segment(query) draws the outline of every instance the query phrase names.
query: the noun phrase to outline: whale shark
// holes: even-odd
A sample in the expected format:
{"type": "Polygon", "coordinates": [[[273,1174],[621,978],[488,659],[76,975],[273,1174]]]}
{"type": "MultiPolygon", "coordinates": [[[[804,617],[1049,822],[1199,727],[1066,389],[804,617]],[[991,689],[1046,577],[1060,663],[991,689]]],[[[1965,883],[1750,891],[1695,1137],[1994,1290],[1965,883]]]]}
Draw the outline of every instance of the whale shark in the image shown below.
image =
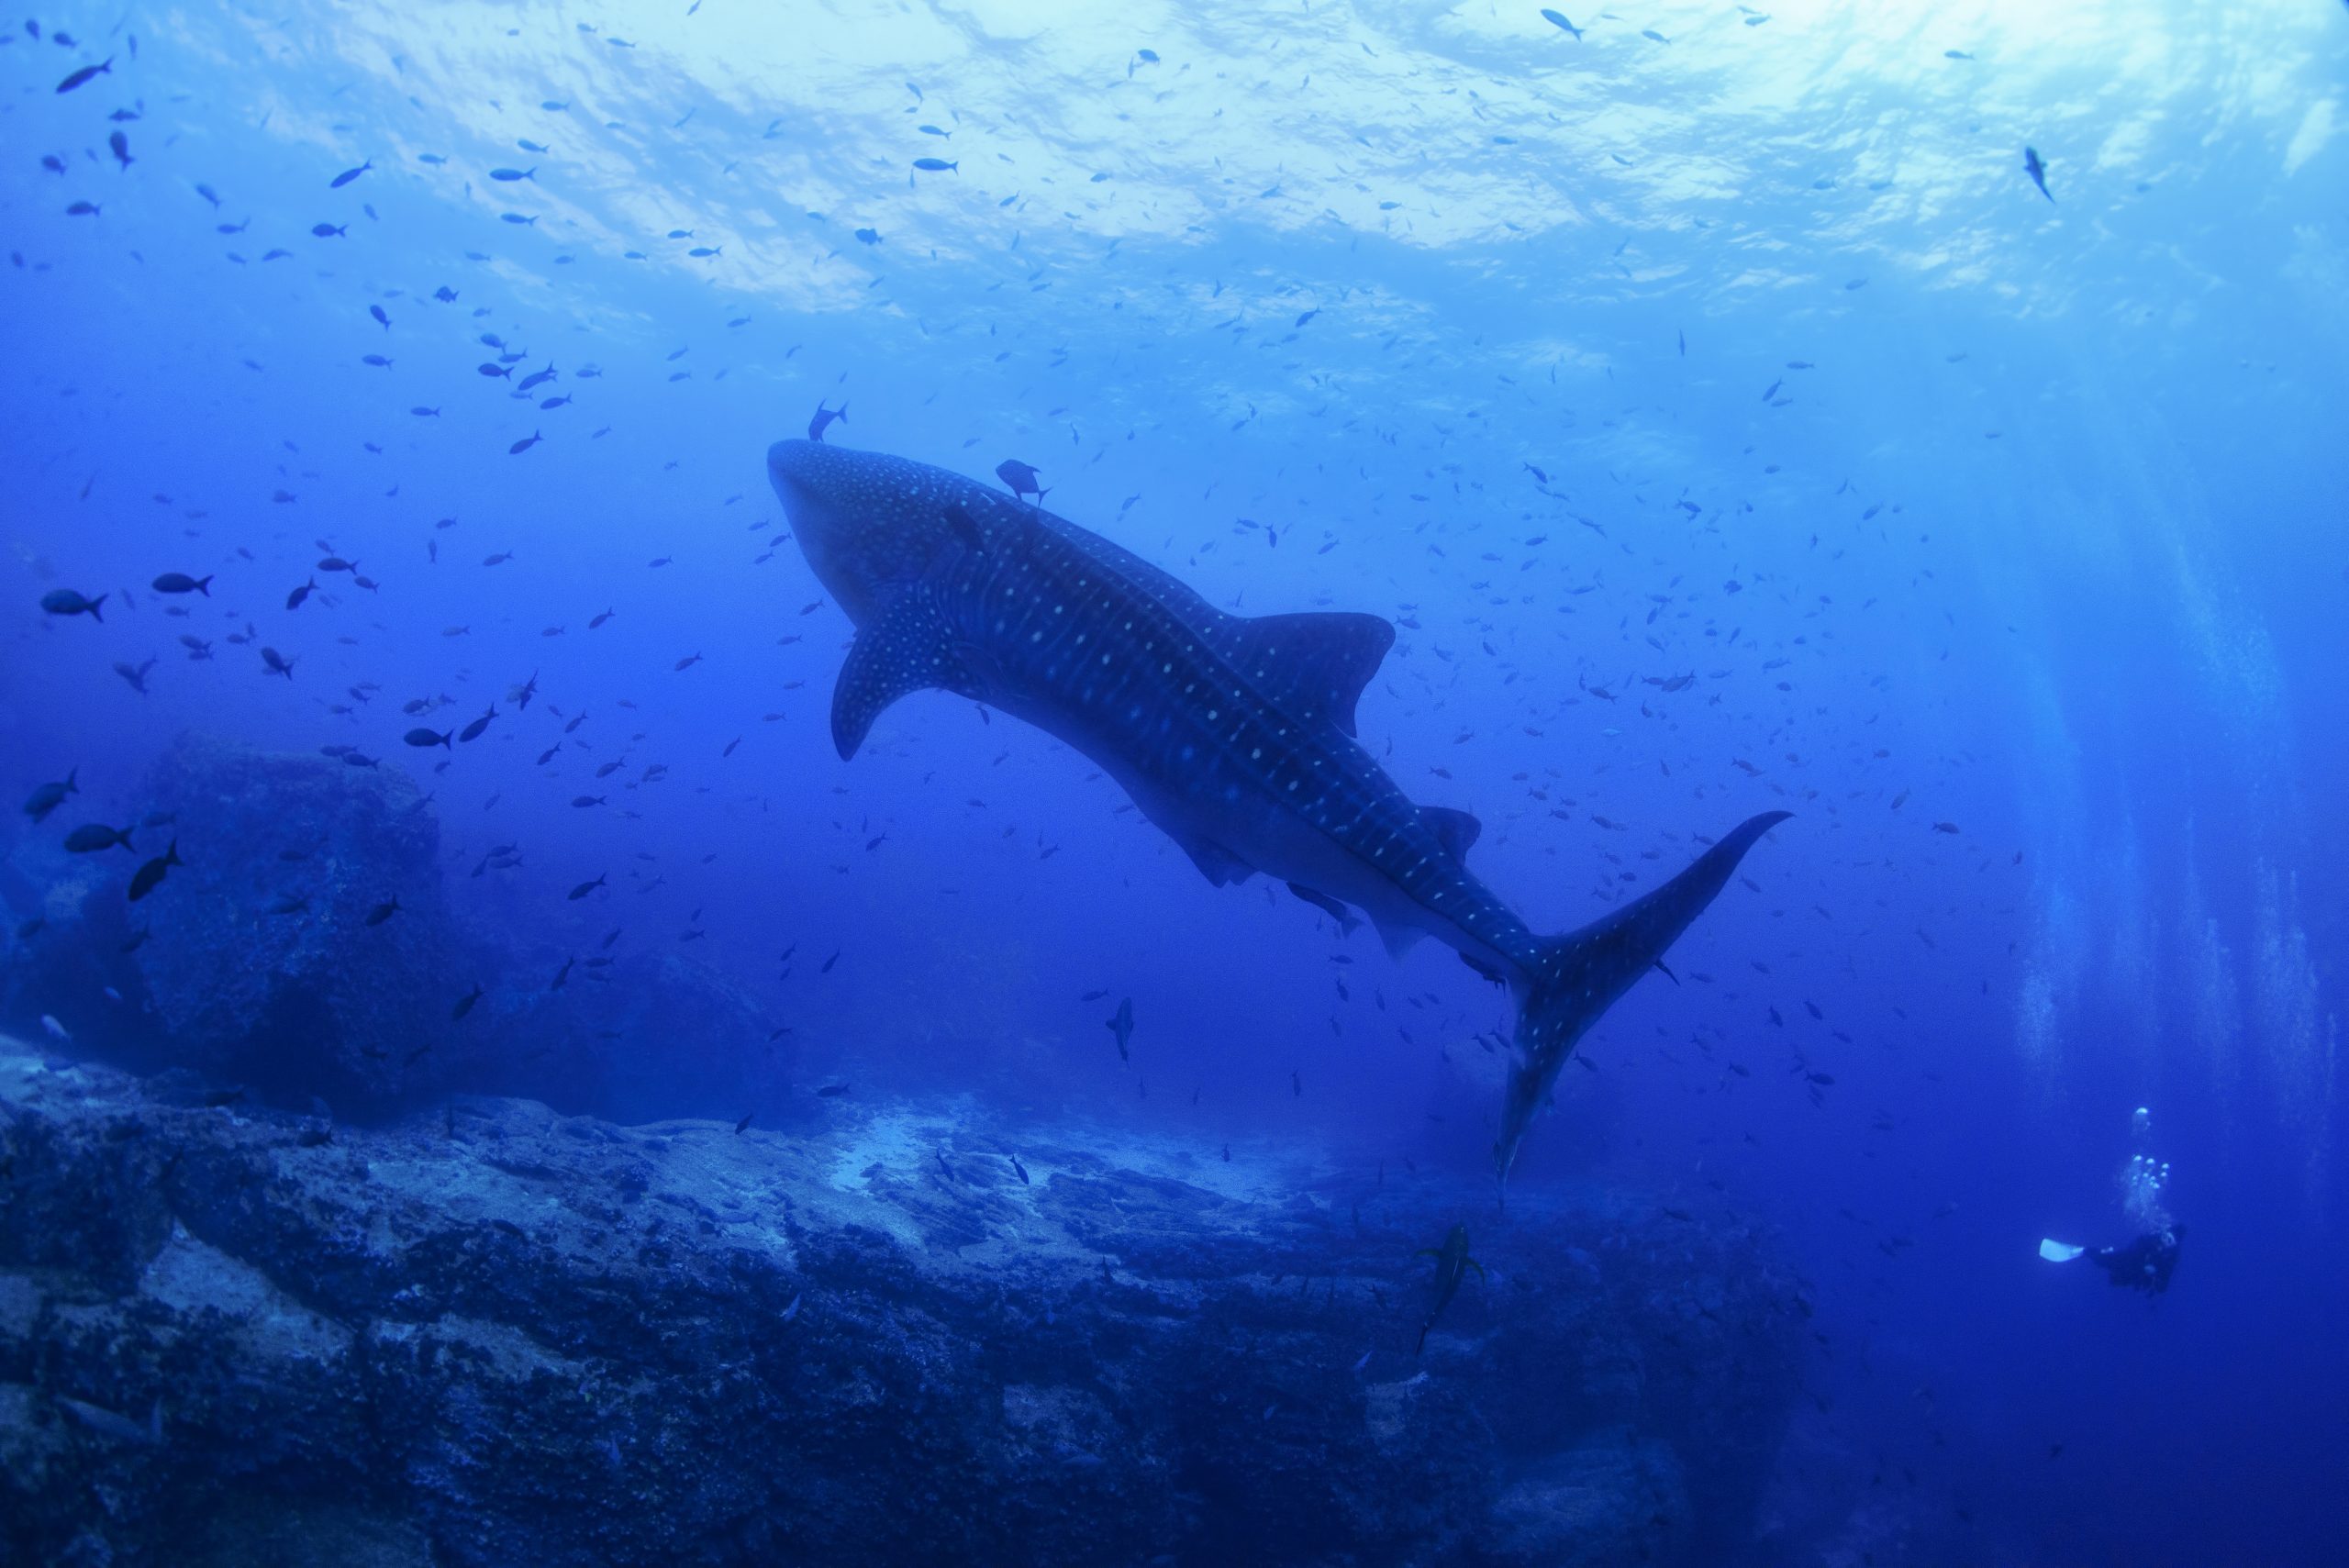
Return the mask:
{"type": "Polygon", "coordinates": [[[1494,1162],[1504,1183],[1529,1127],[1581,1038],[1712,901],[1752,845],[1789,814],[1770,810],[1738,824],[1669,881],[1565,936],[1539,937],[1466,867],[1481,825],[1466,811],[1413,803],[1357,740],[1356,701],[1395,639],[1394,627],[1377,615],[1334,611],[1245,617],[1220,612],[1177,579],[1106,539],[1031,504],[939,467],[816,441],[787,439],[768,449],[769,478],[812,572],[857,628],[833,691],[829,728],[840,757],[852,759],[883,710],[915,691],[946,690],[1036,726],[1093,760],[1217,886],[1268,875],[1324,911],[1361,910],[1394,954],[1431,936],[1512,995],[1517,1014],[1494,1162]]]}

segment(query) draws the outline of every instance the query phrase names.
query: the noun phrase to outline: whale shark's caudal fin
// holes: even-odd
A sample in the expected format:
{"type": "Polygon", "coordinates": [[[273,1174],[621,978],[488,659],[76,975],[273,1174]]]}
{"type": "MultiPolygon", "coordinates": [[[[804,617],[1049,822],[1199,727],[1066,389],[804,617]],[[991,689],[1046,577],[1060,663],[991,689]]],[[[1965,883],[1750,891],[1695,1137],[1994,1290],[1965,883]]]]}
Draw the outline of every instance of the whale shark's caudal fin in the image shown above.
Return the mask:
{"type": "Polygon", "coordinates": [[[1715,898],[1753,843],[1791,814],[1774,810],[1755,816],[1738,826],[1672,880],[1571,934],[1545,940],[1522,995],[1517,1027],[1516,1051],[1506,1095],[1501,1136],[1495,1150],[1498,1173],[1505,1179],[1527,1126],[1553,1086],[1558,1073],[1586,1029],[1643,974],[1660,964],[1670,945],[1715,898]]]}

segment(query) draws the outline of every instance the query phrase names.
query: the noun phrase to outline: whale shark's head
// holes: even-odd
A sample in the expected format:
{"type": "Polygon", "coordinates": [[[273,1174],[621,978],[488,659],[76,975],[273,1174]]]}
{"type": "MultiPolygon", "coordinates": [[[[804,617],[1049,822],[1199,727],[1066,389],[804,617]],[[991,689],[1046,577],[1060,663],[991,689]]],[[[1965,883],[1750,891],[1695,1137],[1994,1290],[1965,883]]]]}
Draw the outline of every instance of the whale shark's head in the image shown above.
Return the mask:
{"type": "Polygon", "coordinates": [[[944,508],[981,488],[947,472],[905,460],[800,439],[772,444],[767,454],[768,475],[806,557],[827,590],[861,627],[887,606],[900,589],[923,578],[939,556],[957,543],[944,508]]]}

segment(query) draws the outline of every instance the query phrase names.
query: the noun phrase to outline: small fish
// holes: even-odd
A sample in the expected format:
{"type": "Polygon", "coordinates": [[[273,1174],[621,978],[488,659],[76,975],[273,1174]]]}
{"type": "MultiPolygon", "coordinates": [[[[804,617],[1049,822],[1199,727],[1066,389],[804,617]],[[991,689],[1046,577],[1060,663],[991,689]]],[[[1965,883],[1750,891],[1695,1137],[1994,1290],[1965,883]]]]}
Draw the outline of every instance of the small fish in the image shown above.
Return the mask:
{"type": "Polygon", "coordinates": [[[64,1026],[51,1015],[44,1014],[40,1016],[40,1021],[46,1032],[60,1041],[70,1042],[72,1037],[64,1026]]]}
{"type": "Polygon", "coordinates": [[[1122,998],[1115,1014],[1104,1024],[1114,1035],[1121,1061],[1130,1061],[1129,1045],[1133,1030],[1133,1010],[1130,997],[1122,998]]]}
{"type": "Polygon", "coordinates": [[[535,169],[534,165],[530,170],[517,170],[509,168],[500,168],[490,171],[490,179],[503,183],[512,183],[526,180],[534,180],[535,169]]]}
{"type": "Polygon", "coordinates": [[[1583,39],[1583,29],[1577,28],[1564,15],[1553,9],[1542,8],[1540,13],[1542,17],[1570,35],[1578,42],[1583,39]]]}
{"type": "Polygon", "coordinates": [[[1023,1185],[1031,1184],[1029,1172],[1015,1153],[1007,1155],[1023,1185]]]}
{"type": "Polygon", "coordinates": [[[306,895],[284,894],[280,895],[265,908],[264,913],[274,916],[283,916],[306,912],[310,906],[306,895]]]}
{"type": "Polygon", "coordinates": [[[111,60],[110,56],[97,65],[82,67],[70,73],[56,85],[55,92],[61,95],[71,92],[82,86],[101,73],[110,73],[111,60]]]}
{"type": "Polygon", "coordinates": [[[22,809],[38,823],[41,822],[71,794],[78,793],[77,768],[70,770],[67,780],[42,784],[30,793],[22,809]]]}
{"type": "Polygon", "coordinates": [[[313,578],[290,592],[285,602],[285,607],[289,610],[298,609],[310,595],[317,590],[317,586],[313,578]]]}
{"type": "Polygon", "coordinates": [[[518,439],[509,446],[509,455],[518,455],[539,444],[543,438],[540,433],[535,431],[530,437],[518,439]]]}
{"type": "Polygon", "coordinates": [[[844,401],[841,410],[829,410],[819,401],[818,408],[811,419],[808,428],[808,439],[815,441],[822,441],[824,430],[834,421],[845,422],[849,405],[844,401]]]}
{"type": "Polygon", "coordinates": [[[465,1018],[484,994],[484,986],[477,984],[471,992],[461,997],[454,1005],[451,1014],[451,1021],[460,1021],[465,1018]]]}
{"type": "Polygon", "coordinates": [[[382,925],[402,909],[395,895],[391,899],[375,905],[364,918],[363,925],[370,928],[382,925]]]}
{"type": "Polygon", "coordinates": [[[170,868],[185,864],[178,854],[175,838],[163,855],[152,858],[141,865],[132,878],[128,891],[128,901],[135,902],[141,900],[163,881],[170,868]]]}
{"type": "Polygon", "coordinates": [[[330,181],[330,188],[339,189],[348,185],[368,172],[372,170],[372,158],[359,166],[346,170],[336,176],[330,181]]]}
{"type": "Polygon", "coordinates": [[[835,1084],[818,1087],[814,1093],[819,1097],[836,1097],[849,1093],[849,1085],[845,1084],[835,1084]]]}
{"type": "Polygon", "coordinates": [[[2045,180],[2046,166],[2033,147],[2026,145],[2023,164],[2028,176],[2051,204],[2054,201],[2045,180]]]}
{"type": "Polygon", "coordinates": [[[85,824],[72,830],[64,841],[64,847],[68,851],[78,853],[96,852],[117,846],[135,851],[130,837],[133,828],[117,829],[100,824],[85,824]]]}
{"type": "Polygon", "coordinates": [[[596,879],[577,884],[569,892],[568,898],[573,901],[583,899],[594,891],[607,885],[606,876],[600,873],[596,879]]]}
{"type": "Polygon", "coordinates": [[[785,1323],[792,1321],[799,1312],[805,1292],[796,1293],[794,1298],[781,1313],[779,1320],[785,1323]]]}
{"type": "Polygon", "coordinates": [[[110,133],[108,139],[109,149],[117,159],[119,169],[126,170],[135,160],[129,151],[127,134],[119,128],[110,133]]]}
{"type": "Polygon", "coordinates": [[[926,172],[959,172],[959,162],[952,162],[933,157],[923,157],[914,161],[912,166],[917,170],[926,172]]]}
{"type": "Polygon", "coordinates": [[[95,621],[102,622],[101,606],[109,595],[102,594],[92,600],[71,589],[56,589],[43,595],[40,602],[42,609],[50,615],[63,616],[87,614],[95,621]]]}
{"type": "Polygon", "coordinates": [[[408,730],[404,737],[405,742],[412,747],[424,748],[437,744],[452,750],[452,731],[435,732],[425,727],[417,727],[408,730]]]}
{"type": "Polygon", "coordinates": [[[996,473],[1018,498],[1033,494],[1039,506],[1047,491],[1038,485],[1039,473],[1032,465],[1016,459],[1007,459],[996,466],[996,473]]]}
{"type": "Polygon", "coordinates": [[[281,654],[272,647],[265,646],[260,651],[267,673],[284,675],[290,681],[294,668],[295,661],[281,654]]]}
{"type": "Polygon", "coordinates": [[[339,226],[321,222],[312,226],[310,232],[317,238],[347,237],[347,226],[339,226]]]}

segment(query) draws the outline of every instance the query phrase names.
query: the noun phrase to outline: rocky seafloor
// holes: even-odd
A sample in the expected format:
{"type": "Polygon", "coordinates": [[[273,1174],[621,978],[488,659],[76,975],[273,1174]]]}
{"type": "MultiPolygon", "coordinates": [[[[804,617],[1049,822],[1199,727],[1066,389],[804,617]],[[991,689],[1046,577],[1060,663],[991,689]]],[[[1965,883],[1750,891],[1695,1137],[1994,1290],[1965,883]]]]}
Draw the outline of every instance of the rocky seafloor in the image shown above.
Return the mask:
{"type": "Polygon", "coordinates": [[[1319,1164],[1293,1148],[1197,1148],[1066,1124],[1008,1126],[972,1104],[868,1106],[844,1095],[789,1132],[688,1120],[625,1128],[520,1100],[456,1097],[426,1115],[367,1129],[254,1107],[181,1071],[144,1079],[0,1038],[0,1558],[10,1563],[372,1564],[905,1563],[1666,1564],[1724,1562],[1746,1541],[1795,1396],[1804,1299],[1761,1238],[1732,1223],[1607,1193],[1516,1194],[1503,1215],[1487,1186],[1319,1164]],[[1437,1243],[1461,1219],[1481,1263],[1415,1355],[1437,1243]]]}

